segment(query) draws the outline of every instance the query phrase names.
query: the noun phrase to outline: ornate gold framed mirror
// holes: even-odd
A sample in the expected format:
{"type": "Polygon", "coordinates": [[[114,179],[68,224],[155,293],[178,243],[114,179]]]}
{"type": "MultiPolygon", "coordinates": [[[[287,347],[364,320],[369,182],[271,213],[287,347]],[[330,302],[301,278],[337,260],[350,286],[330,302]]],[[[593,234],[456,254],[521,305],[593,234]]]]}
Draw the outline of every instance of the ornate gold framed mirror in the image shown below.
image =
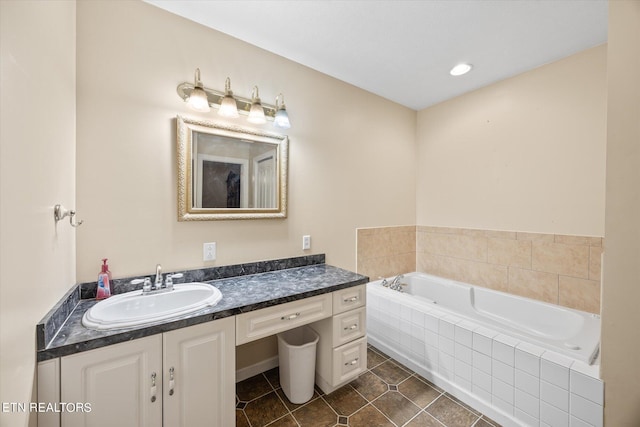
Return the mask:
{"type": "Polygon", "coordinates": [[[178,221],[245,219],[286,218],[287,208],[288,137],[284,135],[177,116],[178,197],[178,221]]]}

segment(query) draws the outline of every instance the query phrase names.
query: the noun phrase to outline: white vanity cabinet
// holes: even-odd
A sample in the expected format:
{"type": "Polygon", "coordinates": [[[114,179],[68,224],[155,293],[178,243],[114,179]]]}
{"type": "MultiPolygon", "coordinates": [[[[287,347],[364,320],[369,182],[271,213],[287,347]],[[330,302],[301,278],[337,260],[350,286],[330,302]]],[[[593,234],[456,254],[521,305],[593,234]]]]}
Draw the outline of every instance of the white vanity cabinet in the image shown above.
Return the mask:
{"type": "Polygon", "coordinates": [[[365,284],[328,293],[317,295],[192,326],[45,361],[38,364],[38,390],[40,401],[74,403],[82,406],[85,411],[38,414],[40,427],[105,427],[109,426],[144,427],[227,427],[235,426],[235,356],[236,346],[300,326],[309,324],[320,336],[317,350],[316,382],[327,394],[353,379],[366,369],[365,284]]]}
{"type": "Polygon", "coordinates": [[[61,402],[82,402],[90,405],[91,412],[62,412],[61,417],[63,427],[128,425],[141,427],[162,425],[162,335],[156,335],[80,353],[61,358],[61,402]]]}
{"type": "Polygon", "coordinates": [[[91,413],[63,412],[61,418],[63,427],[85,426],[90,427],[106,426],[225,427],[235,424],[235,321],[233,317],[222,319],[63,357],[60,363],[61,402],[85,402],[91,404],[91,413]]]}
{"type": "Polygon", "coordinates": [[[317,332],[320,337],[317,348],[316,365],[316,384],[327,394],[332,392],[341,386],[354,379],[361,373],[365,371],[367,366],[366,315],[366,285],[361,285],[333,292],[333,316],[308,325],[317,332]]]}

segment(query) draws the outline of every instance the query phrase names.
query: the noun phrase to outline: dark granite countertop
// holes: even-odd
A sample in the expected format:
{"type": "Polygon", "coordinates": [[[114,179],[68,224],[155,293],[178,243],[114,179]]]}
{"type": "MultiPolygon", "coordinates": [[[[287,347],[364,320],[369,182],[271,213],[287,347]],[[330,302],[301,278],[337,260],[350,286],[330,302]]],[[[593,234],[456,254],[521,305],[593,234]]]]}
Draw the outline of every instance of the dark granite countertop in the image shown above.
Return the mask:
{"type": "MultiPolygon", "coordinates": [[[[368,278],[359,274],[321,263],[315,263],[310,265],[252,274],[238,275],[221,279],[205,281],[220,290],[224,298],[216,305],[179,318],[140,327],[103,331],[90,330],[81,324],[82,315],[92,306],[97,303],[95,299],[80,299],[70,311],[64,322],[51,333],[52,338],[48,344],[44,345],[43,339],[39,339],[37,356],[38,361],[42,361],[148,336],[263,308],[330,292],[366,283],[368,278]]],[[[71,298],[67,295],[57,306],[62,306],[71,298]]]]}

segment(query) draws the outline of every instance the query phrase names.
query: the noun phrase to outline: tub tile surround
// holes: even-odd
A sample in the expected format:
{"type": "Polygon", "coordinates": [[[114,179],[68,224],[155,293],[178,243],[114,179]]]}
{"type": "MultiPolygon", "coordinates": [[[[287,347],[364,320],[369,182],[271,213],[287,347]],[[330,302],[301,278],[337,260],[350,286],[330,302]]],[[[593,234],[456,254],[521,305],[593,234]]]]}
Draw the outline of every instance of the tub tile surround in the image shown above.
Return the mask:
{"type": "Polygon", "coordinates": [[[603,251],[603,237],[577,236],[523,232],[424,226],[398,226],[394,227],[362,228],[357,230],[357,271],[372,278],[388,277],[413,271],[423,272],[468,283],[593,313],[600,314],[600,292],[601,258],[603,251]]]}
{"type": "Polygon", "coordinates": [[[419,374],[506,426],[582,426],[601,427],[603,423],[603,382],[599,379],[598,365],[589,365],[475,324],[431,307],[406,307],[378,292],[368,292],[367,318],[369,342],[419,374]],[[394,313],[408,312],[404,316],[396,317],[394,313]]]}
{"type": "MultiPolygon", "coordinates": [[[[174,283],[197,280],[206,281],[219,288],[224,297],[216,306],[207,308],[181,318],[140,327],[103,331],[96,331],[85,328],[81,323],[82,316],[92,306],[97,303],[95,299],[81,299],[83,284],[73,287],[64,297],[43,319],[37,326],[36,330],[38,338],[37,357],[40,361],[88,350],[197,324],[275,305],[338,290],[368,282],[368,277],[324,264],[325,255],[312,256],[212,268],[186,272],[185,277],[174,283]]],[[[120,280],[128,283],[132,278],[120,280]]]]}
{"type": "Polygon", "coordinates": [[[357,271],[368,271],[366,275],[374,280],[379,277],[386,277],[416,271],[416,226],[396,226],[394,227],[363,228],[357,229],[357,271]]]}

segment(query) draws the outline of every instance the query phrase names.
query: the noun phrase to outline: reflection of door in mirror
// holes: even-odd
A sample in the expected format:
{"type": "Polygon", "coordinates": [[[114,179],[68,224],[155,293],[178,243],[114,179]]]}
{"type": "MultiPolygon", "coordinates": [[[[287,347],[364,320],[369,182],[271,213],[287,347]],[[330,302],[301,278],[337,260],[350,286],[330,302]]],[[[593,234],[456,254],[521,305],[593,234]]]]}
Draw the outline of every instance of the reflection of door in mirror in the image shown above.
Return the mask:
{"type": "Polygon", "coordinates": [[[195,208],[246,208],[248,204],[248,181],[247,177],[248,161],[245,159],[199,154],[197,158],[197,181],[201,185],[197,187],[195,208]]]}
{"type": "Polygon", "coordinates": [[[276,158],[276,154],[275,150],[271,150],[254,158],[254,169],[255,173],[254,192],[254,206],[257,208],[275,208],[277,199],[276,158]]]}

